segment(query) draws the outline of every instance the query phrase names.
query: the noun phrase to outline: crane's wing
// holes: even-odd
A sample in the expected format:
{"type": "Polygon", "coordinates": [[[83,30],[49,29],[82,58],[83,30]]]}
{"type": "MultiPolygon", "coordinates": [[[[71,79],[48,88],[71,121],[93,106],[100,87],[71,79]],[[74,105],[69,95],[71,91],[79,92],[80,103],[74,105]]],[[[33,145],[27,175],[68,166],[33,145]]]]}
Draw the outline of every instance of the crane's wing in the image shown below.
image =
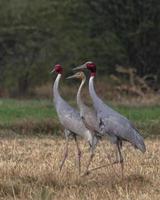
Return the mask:
{"type": "Polygon", "coordinates": [[[111,115],[104,118],[101,118],[100,121],[99,125],[102,133],[104,134],[108,134],[111,138],[115,138],[115,137],[129,142],[134,146],[139,149],[143,152],[145,152],[146,148],[145,146],[143,137],[140,134],[137,129],[134,128],[134,127],[130,121],[124,117],[120,117],[116,115],[111,115]]]}
{"type": "Polygon", "coordinates": [[[84,104],[80,114],[81,114],[81,119],[82,117],[83,122],[85,125],[89,130],[98,132],[100,131],[99,126],[99,124],[97,120],[97,114],[95,110],[89,107],[84,104]]]}
{"type": "Polygon", "coordinates": [[[126,140],[130,142],[135,146],[141,150],[143,152],[145,152],[145,145],[143,139],[143,138],[134,127],[127,118],[123,116],[119,113],[114,110],[107,105],[96,95],[93,87],[93,83],[92,80],[94,79],[91,79],[90,86],[89,85],[91,95],[92,97],[94,107],[97,113],[97,118],[99,126],[100,129],[102,134],[107,135],[109,135],[115,139],[118,138],[122,138],[120,139],[126,140]]]}

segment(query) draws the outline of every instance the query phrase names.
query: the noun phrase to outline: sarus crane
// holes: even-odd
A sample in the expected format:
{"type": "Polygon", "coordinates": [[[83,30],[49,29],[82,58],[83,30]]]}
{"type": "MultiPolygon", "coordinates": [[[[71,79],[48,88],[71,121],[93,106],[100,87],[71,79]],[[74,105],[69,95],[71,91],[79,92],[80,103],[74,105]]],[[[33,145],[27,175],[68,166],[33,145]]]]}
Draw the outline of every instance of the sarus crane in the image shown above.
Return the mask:
{"type": "MultiPolygon", "coordinates": [[[[83,100],[81,96],[81,92],[84,85],[86,81],[86,77],[84,73],[84,72],[80,71],[82,72],[78,72],[71,76],[67,77],[67,79],[77,79],[81,80],[81,83],[78,90],[77,95],[77,104],[79,108],[80,112],[80,115],[83,122],[86,127],[86,128],[90,130],[94,136],[95,137],[96,137],[98,141],[100,138],[99,132],[100,132],[99,126],[97,122],[96,114],[94,110],[86,105],[83,100]]],[[[89,161],[87,166],[86,171],[84,174],[84,175],[88,174],[89,171],[88,170],[91,162],[94,156],[94,153],[95,147],[93,146],[89,161]]]]}
{"type": "Polygon", "coordinates": [[[91,148],[95,148],[97,144],[98,141],[96,137],[93,136],[90,130],[86,128],[81,119],[80,114],[77,110],[73,108],[60,96],[59,91],[59,82],[61,78],[63,70],[62,66],[60,64],[56,64],[51,72],[55,72],[58,74],[54,83],[53,87],[54,103],[60,122],[63,126],[66,139],[66,145],[65,150],[64,157],[60,166],[60,171],[61,171],[66,159],[68,155],[68,146],[69,136],[73,136],[74,139],[76,143],[78,154],[78,161],[79,173],[80,175],[81,167],[81,151],[77,140],[77,136],[80,136],[84,138],[89,144],[91,148]]]}
{"type": "Polygon", "coordinates": [[[94,88],[94,79],[96,75],[96,64],[91,61],[89,61],[75,68],[74,69],[74,70],[78,70],[87,69],[90,71],[89,88],[89,92],[93,103],[93,106],[96,112],[97,119],[99,126],[101,134],[105,136],[108,136],[111,142],[115,144],[116,144],[118,155],[116,160],[115,163],[119,163],[121,164],[122,174],[122,178],[123,176],[124,160],[121,152],[122,146],[122,142],[125,141],[130,142],[134,147],[138,149],[142,152],[144,153],[146,150],[143,137],[140,134],[134,125],[125,117],[104,103],[97,95],[94,88]]]}

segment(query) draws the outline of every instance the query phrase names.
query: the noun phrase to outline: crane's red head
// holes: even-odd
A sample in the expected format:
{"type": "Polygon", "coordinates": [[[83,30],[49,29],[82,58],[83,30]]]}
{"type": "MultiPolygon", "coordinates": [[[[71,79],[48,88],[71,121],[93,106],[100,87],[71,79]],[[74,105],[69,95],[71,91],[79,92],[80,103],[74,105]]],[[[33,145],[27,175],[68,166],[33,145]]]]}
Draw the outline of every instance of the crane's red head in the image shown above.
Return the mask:
{"type": "Polygon", "coordinates": [[[63,70],[62,66],[60,64],[56,64],[51,72],[51,73],[55,72],[59,74],[62,74],[63,70]]]}
{"type": "Polygon", "coordinates": [[[96,74],[96,64],[90,61],[89,61],[87,62],[86,63],[86,67],[89,71],[90,69],[91,75],[91,76],[95,76],[96,74]]]}
{"type": "Polygon", "coordinates": [[[91,73],[91,76],[95,76],[96,74],[96,64],[91,61],[89,61],[87,62],[82,65],[75,68],[73,69],[75,70],[79,70],[87,68],[91,73]]]}

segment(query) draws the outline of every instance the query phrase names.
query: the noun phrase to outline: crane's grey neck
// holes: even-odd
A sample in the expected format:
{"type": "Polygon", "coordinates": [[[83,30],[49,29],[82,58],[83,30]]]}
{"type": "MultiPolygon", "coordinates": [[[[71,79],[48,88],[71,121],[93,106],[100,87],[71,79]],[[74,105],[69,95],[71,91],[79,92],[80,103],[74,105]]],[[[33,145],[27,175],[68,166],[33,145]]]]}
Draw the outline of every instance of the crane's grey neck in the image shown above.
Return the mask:
{"type": "Polygon", "coordinates": [[[59,82],[61,78],[62,75],[60,74],[58,74],[53,86],[53,91],[54,99],[55,103],[58,102],[58,101],[61,97],[59,93],[59,82]]]}
{"type": "Polygon", "coordinates": [[[93,84],[94,80],[94,76],[91,76],[89,80],[89,92],[93,102],[95,108],[97,102],[98,103],[100,101],[101,101],[99,97],[97,95],[94,88],[94,82],[93,84]]]}
{"type": "Polygon", "coordinates": [[[77,106],[78,104],[80,111],[82,109],[84,105],[81,95],[81,91],[86,80],[86,78],[82,79],[82,80],[77,93],[77,106]]]}
{"type": "Polygon", "coordinates": [[[94,77],[90,77],[89,82],[89,92],[92,99],[94,108],[95,108],[96,112],[101,112],[107,108],[108,113],[112,113],[113,111],[113,109],[111,108],[100,99],[97,95],[94,88],[94,82],[93,84],[94,77]]]}

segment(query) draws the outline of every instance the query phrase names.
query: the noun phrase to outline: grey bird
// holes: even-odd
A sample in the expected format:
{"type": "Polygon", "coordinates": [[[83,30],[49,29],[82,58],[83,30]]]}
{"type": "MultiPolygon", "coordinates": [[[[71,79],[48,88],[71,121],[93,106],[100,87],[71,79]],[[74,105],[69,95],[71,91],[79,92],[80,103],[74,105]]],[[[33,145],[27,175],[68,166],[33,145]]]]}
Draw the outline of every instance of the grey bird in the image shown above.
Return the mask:
{"type": "Polygon", "coordinates": [[[58,74],[53,86],[54,103],[60,122],[63,126],[65,130],[64,131],[66,139],[66,144],[64,157],[60,166],[60,171],[61,171],[66,159],[68,155],[68,144],[69,136],[73,136],[75,140],[78,152],[78,160],[79,174],[81,170],[81,152],[78,144],[77,137],[77,136],[81,136],[82,137],[89,143],[90,147],[94,148],[97,144],[98,141],[96,137],[93,137],[92,133],[86,128],[81,119],[80,114],[77,110],[73,108],[60,96],[59,91],[59,82],[61,78],[63,70],[62,66],[60,64],[56,64],[51,72],[55,72],[58,74]]]}
{"type": "Polygon", "coordinates": [[[121,151],[122,146],[122,142],[125,141],[130,142],[134,147],[138,149],[142,152],[144,153],[146,150],[143,137],[140,134],[134,125],[125,117],[119,113],[114,110],[103,102],[97,95],[94,88],[94,79],[96,75],[96,67],[95,63],[89,61],[73,69],[76,70],[88,69],[91,73],[90,72],[89,87],[89,91],[93,104],[93,106],[96,112],[97,119],[99,126],[101,134],[108,137],[111,141],[112,143],[116,144],[116,145],[118,152],[118,156],[116,161],[114,162],[118,162],[121,164],[122,172],[122,178],[123,176],[123,170],[124,166],[123,161],[123,157],[121,151]]]}
{"type": "MultiPolygon", "coordinates": [[[[98,125],[95,111],[86,105],[83,100],[81,96],[81,92],[84,85],[86,81],[86,77],[84,73],[81,71],[82,72],[78,72],[71,76],[67,77],[67,79],[77,79],[81,80],[81,83],[78,90],[77,95],[77,104],[79,108],[80,112],[80,115],[83,122],[86,127],[86,128],[90,130],[94,136],[95,137],[96,137],[98,141],[100,138],[99,131],[100,133],[99,125],[98,125]]],[[[94,156],[94,153],[95,147],[93,146],[89,161],[87,166],[86,171],[84,174],[85,175],[89,173],[88,169],[89,169],[90,164],[94,156]]]]}

